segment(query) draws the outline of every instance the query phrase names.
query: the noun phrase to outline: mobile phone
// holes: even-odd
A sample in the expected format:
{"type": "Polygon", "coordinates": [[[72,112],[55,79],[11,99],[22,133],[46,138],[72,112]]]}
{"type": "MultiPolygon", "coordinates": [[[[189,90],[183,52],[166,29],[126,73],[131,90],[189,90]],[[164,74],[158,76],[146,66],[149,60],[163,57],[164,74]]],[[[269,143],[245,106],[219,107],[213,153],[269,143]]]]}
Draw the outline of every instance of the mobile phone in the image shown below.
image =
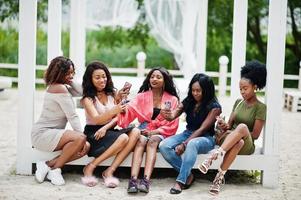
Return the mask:
{"type": "Polygon", "coordinates": [[[164,102],[165,108],[165,109],[169,109],[167,110],[171,109],[171,101],[166,101],[164,102]]]}
{"type": "Polygon", "coordinates": [[[123,105],[129,102],[129,100],[125,99],[124,98],[121,102],[122,106],[123,105]]]}
{"type": "Polygon", "coordinates": [[[131,90],[130,89],[132,85],[131,83],[127,82],[126,81],[123,87],[123,90],[127,89],[131,90]]]}

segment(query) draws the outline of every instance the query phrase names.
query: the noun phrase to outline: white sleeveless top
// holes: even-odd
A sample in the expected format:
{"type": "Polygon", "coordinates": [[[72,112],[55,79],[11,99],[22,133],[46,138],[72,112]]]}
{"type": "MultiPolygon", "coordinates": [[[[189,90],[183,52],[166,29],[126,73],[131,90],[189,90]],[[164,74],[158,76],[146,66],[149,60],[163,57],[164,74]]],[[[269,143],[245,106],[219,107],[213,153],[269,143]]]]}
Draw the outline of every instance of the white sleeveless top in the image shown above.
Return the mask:
{"type": "MultiPolygon", "coordinates": [[[[115,105],[114,101],[114,97],[110,95],[108,95],[107,98],[107,104],[105,105],[101,103],[97,97],[95,98],[95,102],[93,103],[99,115],[103,114],[114,107],[115,105]]],[[[97,124],[93,123],[90,117],[85,110],[86,122],[86,124],[89,125],[95,125],[97,124]]],[[[106,124],[110,122],[112,120],[109,120],[109,121],[104,124],[106,124]]]]}

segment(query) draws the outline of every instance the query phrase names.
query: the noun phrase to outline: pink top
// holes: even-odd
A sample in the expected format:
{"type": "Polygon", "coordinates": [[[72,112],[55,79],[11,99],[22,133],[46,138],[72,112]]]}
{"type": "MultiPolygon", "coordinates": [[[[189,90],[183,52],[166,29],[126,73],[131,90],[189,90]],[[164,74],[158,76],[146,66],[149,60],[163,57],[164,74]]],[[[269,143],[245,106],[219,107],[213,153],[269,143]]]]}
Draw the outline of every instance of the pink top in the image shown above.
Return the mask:
{"type": "MultiPolygon", "coordinates": [[[[160,134],[165,138],[175,134],[177,130],[179,124],[179,120],[178,118],[172,121],[166,121],[160,113],[153,121],[151,118],[153,114],[153,94],[151,90],[146,92],[140,93],[133,99],[129,102],[127,108],[126,112],[118,115],[118,125],[124,128],[128,126],[133,120],[138,119],[139,123],[148,122],[146,129],[151,130],[159,130],[160,134]]],[[[164,91],[161,101],[161,108],[165,107],[164,106],[164,102],[169,101],[171,102],[171,109],[175,109],[178,104],[178,99],[174,96],[164,91]]]]}
{"type": "MultiPolygon", "coordinates": [[[[102,104],[96,96],[95,101],[94,103],[93,103],[98,113],[98,114],[102,114],[106,112],[111,109],[115,106],[115,105],[114,101],[115,102],[114,98],[110,95],[108,95],[107,98],[108,100],[106,105],[102,104]]],[[[98,125],[94,123],[93,123],[90,117],[85,110],[86,122],[86,124],[89,125],[98,125]]],[[[110,119],[109,121],[105,123],[105,124],[111,121],[110,119]]]]}

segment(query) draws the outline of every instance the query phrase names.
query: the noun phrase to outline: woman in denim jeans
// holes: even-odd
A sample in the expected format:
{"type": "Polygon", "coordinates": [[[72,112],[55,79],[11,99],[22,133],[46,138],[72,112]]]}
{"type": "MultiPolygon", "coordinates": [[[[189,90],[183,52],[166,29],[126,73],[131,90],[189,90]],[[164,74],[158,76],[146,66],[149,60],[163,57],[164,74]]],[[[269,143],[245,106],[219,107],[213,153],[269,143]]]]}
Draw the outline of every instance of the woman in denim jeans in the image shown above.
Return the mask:
{"type": "Polygon", "coordinates": [[[161,153],[167,162],[171,164],[174,169],[179,172],[175,185],[170,190],[170,194],[177,194],[181,193],[182,189],[188,189],[192,184],[194,180],[194,177],[191,170],[195,163],[198,154],[204,154],[214,148],[215,142],[213,137],[214,133],[214,125],[217,116],[219,116],[221,112],[221,107],[216,98],[214,84],[211,78],[207,75],[198,73],[194,75],[189,85],[189,90],[187,96],[178,107],[174,110],[163,109],[161,112],[165,119],[172,120],[180,116],[184,111],[186,114],[186,123],[187,121],[186,129],[181,133],[168,138],[162,141],[159,148],[161,153]]]}

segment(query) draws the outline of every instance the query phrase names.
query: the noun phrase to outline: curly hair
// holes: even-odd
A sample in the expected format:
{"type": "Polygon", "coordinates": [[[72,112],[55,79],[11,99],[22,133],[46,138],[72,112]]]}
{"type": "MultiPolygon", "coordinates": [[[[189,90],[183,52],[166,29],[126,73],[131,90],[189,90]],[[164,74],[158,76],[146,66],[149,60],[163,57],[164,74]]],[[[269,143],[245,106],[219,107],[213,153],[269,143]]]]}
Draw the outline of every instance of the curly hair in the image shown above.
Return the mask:
{"type": "Polygon", "coordinates": [[[61,56],[59,56],[53,59],[52,59],[48,67],[45,72],[44,76],[44,80],[47,86],[55,83],[64,84],[66,81],[66,76],[72,66],[74,72],[75,68],[73,62],[68,58],[61,56]]]}
{"type": "Polygon", "coordinates": [[[251,83],[257,86],[258,89],[263,89],[266,85],[266,81],[267,73],[266,66],[262,63],[256,60],[251,60],[253,61],[246,62],[245,67],[244,65],[241,69],[241,78],[244,78],[250,80],[251,83]]]}
{"type": "Polygon", "coordinates": [[[184,109],[190,106],[194,106],[196,104],[196,100],[194,98],[192,94],[192,85],[196,82],[198,82],[202,90],[202,96],[201,105],[199,109],[206,108],[212,100],[217,101],[217,99],[215,95],[215,87],[213,81],[209,76],[202,73],[196,73],[192,78],[189,84],[187,97],[182,102],[185,108],[184,109]]]}
{"type": "Polygon", "coordinates": [[[177,97],[179,99],[178,93],[172,77],[167,70],[163,67],[155,67],[154,69],[153,67],[147,75],[140,88],[138,92],[139,93],[147,91],[151,88],[150,81],[151,75],[152,77],[153,72],[157,70],[158,71],[163,75],[164,83],[164,91],[167,92],[172,95],[177,97]]]}
{"type": "Polygon", "coordinates": [[[106,95],[110,95],[114,96],[116,89],[113,84],[112,78],[110,73],[106,65],[98,61],[94,61],[94,62],[89,63],[84,74],[83,79],[82,85],[83,91],[83,98],[88,97],[92,98],[94,101],[97,94],[97,90],[92,81],[92,75],[94,71],[100,69],[104,71],[106,75],[107,79],[107,81],[104,91],[106,95]]]}

